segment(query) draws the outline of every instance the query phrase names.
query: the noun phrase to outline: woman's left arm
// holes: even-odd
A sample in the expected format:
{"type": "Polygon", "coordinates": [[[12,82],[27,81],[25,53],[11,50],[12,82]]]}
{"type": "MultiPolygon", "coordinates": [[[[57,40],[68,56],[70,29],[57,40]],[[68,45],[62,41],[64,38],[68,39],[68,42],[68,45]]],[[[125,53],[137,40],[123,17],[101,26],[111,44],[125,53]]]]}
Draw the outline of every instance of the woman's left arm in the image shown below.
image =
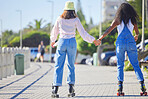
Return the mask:
{"type": "Polygon", "coordinates": [[[54,49],[54,46],[52,45],[54,45],[56,40],[59,33],[59,24],[58,19],[60,18],[58,18],[55,23],[53,28],[52,29],[50,36],[51,41],[51,45],[54,49]]]}
{"type": "Polygon", "coordinates": [[[78,31],[80,35],[83,39],[85,41],[89,43],[93,43],[95,40],[95,38],[86,32],[79,19],[78,17],[77,19],[76,23],[77,21],[76,26],[78,31]]]}

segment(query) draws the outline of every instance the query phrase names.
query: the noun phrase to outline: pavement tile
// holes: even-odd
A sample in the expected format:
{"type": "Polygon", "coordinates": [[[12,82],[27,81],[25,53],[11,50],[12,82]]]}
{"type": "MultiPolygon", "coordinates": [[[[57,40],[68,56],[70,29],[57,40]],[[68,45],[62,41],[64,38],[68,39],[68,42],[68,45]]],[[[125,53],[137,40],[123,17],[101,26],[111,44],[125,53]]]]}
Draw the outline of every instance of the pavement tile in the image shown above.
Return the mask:
{"type": "MultiPolygon", "coordinates": [[[[75,88],[76,96],[72,98],[77,99],[148,99],[148,96],[140,96],[140,86],[137,79],[136,78],[134,71],[130,72],[126,72],[124,73],[125,75],[124,88],[123,90],[125,94],[125,96],[120,97],[116,96],[118,86],[117,85],[117,68],[116,66],[110,67],[112,66],[97,66],[81,65],[77,64],[79,65],[75,65],[76,69],[76,81],[75,88]]],[[[31,67],[29,69],[25,70],[25,75],[15,75],[5,78],[4,79],[0,81],[0,99],[47,99],[51,99],[51,90],[52,92],[51,85],[53,80],[53,76],[54,64],[50,63],[31,63],[31,67]]],[[[70,99],[67,97],[68,91],[68,85],[66,84],[67,72],[67,67],[65,64],[64,71],[63,82],[63,86],[59,88],[59,91],[60,99],[70,99]]],[[[148,79],[145,79],[146,86],[148,86],[148,79]]],[[[144,76],[148,75],[144,71],[144,76]]]]}

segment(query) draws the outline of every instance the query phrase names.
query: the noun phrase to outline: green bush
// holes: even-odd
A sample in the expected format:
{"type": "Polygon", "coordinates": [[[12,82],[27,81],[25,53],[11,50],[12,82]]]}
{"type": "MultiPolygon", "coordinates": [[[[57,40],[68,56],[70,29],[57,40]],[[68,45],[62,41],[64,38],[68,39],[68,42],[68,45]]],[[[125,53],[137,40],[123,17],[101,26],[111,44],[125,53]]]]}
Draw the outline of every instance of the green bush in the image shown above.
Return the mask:
{"type": "MultiPolygon", "coordinates": [[[[139,36],[137,42],[138,45],[141,41],[142,35],[142,29],[139,29],[139,36]]],[[[145,40],[148,39],[148,28],[145,28],[144,33],[144,38],[145,40]]]]}
{"type": "MultiPolygon", "coordinates": [[[[145,70],[146,72],[148,74],[148,69],[146,68],[144,68],[144,72],[145,70]]],[[[148,75],[146,76],[147,80],[148,79],[148,75]]]]}
{"type": "MultiPolygon", "coordinates": [[[[95,53],[97,49],[97,45],[96,47],[93,43],[88,43],[85,41],[83,39],[80,35],[81,34],[77,33],[76,38],[77,42],[77,46],[78,52],[80,52],[82,54],[89,55],[87,54],[92,55],[93,55],[94,51],[95,53]]],[[[88,33],[97,39],[99,36],[98,37],[99,34],[98,29],[99,28],[95,27],[91,29],[88,33]]]]}
{"type": "Polygon", "coordinates": [[[134,70],[132,65],[130,63],[129,67],[128,65],[130,62],[129,61],[125,61],[125,66],[124,70],[127,71],[133,71],[134,70]]]}
{"type": "MultiPolygon", "coordinates": [[[[22,40],[23,46],[28,47],[39,47],[37,46],[41,43],[39,42],[42,41],[44,42],[44,45],[48,45],[50,41],[49,35],[45,32],[39,31],[32,31],[28,33],[23,35],[23,42],[22,40]]],[[[18,36],[16,37],[12,40],[10,42],[8,46],[13,46],[14,47],[18,46],[19,48],[20,42],[20,37],[18,36]]]]}

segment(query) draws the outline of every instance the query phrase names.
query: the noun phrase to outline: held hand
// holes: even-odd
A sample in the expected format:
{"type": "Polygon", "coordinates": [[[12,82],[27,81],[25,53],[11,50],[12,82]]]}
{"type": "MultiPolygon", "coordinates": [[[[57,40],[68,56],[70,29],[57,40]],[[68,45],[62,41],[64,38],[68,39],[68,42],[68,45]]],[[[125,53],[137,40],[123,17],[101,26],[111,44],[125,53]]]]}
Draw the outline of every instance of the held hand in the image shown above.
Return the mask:
{"type": "Polygon", "coordinates": [[[136,42],[138,39],[138,35],[135,35],[134,38],[136,42]]]}
{"type": "Polygon", "coordinates": [[[51,42],[52,49],[53,48],[55,47],[53,46],[55,43],[56,42],[51,42]]]}
{"type": "Polygon", "coordinates": [[[101,44],[101,41],[99,40],[94,40],[95,47],[96,46],[97,46],[101,44]]]}
{"type": "Polygon", "coordinates": [[[101,43],[101,40],[100,39],[96,40],[99,42],[98,47],[101,43]]]}

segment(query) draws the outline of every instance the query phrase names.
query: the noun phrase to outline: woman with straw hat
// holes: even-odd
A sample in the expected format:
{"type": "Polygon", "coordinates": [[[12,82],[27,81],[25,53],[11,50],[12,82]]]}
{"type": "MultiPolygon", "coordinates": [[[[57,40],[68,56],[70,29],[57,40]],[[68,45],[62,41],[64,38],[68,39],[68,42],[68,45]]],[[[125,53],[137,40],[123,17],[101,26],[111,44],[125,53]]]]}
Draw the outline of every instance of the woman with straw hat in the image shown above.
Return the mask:
{"type": "Polygon", "coordinates": [[[67,82],[69,85],[69,92],[68,96],[71,97],[75,96],[74,89],[73,87],[75,83],[75,66],[74,66],[77,49],[77,45],[75,37],[76,32],[75,34],[76,27],[81,36],[84,40],[90,43],[93,43],[93,41],[95,45],[98,45],[100,42],[96,40],[95,39],[95,38],[87,33],[84,29],[80,21],[75,12],[74,3],[70,1],[67,1],[65,4],[65,6],[63,14],[59,17],[58,17],[54,26],[52,30],[50,38],[52,42],[51,41],[51,46],[54,47],[55,42],[57,38],[58,34],[60,34],[58,42],[58,44],[56,52],[56,59],[54,71],[54,77],[52,89],[53,89],[52,94],[52,98],[59,97],[59,95],[57,94],[59,86],[63,86],[62,85],[63,69],[65,61],[66,56],[67,54],[68,61],[67,65],[68,67],[68,71],[67,82]]]}

